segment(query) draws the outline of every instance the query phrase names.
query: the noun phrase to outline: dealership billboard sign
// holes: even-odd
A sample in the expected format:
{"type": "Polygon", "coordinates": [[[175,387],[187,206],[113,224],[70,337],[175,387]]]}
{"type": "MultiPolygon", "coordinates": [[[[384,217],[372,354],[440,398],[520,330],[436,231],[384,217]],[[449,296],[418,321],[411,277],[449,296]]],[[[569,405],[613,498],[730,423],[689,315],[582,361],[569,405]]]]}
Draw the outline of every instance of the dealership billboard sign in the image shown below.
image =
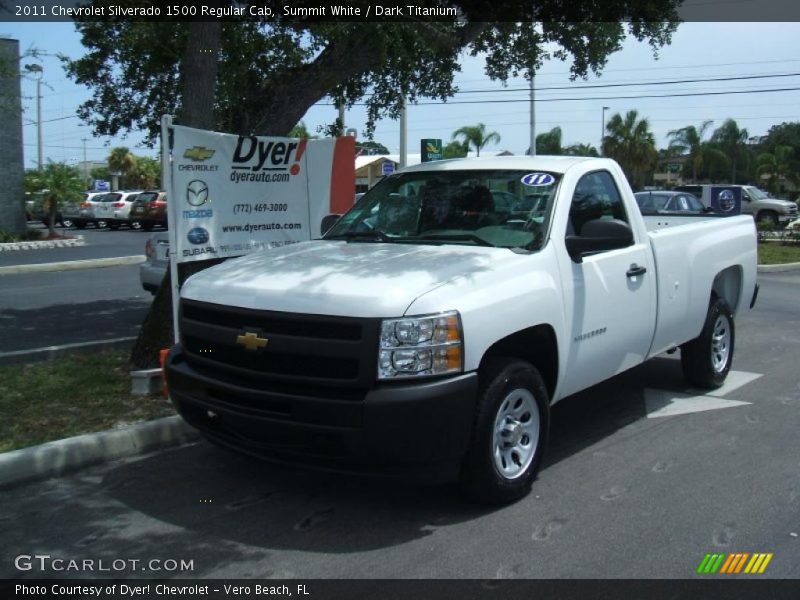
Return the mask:
{"type": "Polygon", "coordinates": [[[176,232],[172,255],[180,262],[232,257],[319,237],[321,218],[332,213],[342,213],[352,205],[354,196],[354,143],[351,137],[316,140],[224,134],[174,125],[172,131],[171,188],[168,192],[170,212],[170,229],[176,232]]]}

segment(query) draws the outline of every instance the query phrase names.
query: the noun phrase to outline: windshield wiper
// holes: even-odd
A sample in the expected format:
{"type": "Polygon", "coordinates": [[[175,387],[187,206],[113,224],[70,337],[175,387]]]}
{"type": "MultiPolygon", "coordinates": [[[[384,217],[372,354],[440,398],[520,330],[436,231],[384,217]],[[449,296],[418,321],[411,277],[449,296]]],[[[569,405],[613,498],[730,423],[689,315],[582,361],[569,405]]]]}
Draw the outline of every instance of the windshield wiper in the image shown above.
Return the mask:
{"type": "Polygon", "coordinates": [[[376,229],[375,230],[365,231],[350,231],[326,237],[325,239],[338,239],[343,238],[347,240],[360,239],[367,239],[378,240],[382,242],[392,242],[393,238],[381,231],[376,229]]]}
{"type": "Polygon", "coordinates": [[[494,244],[474,234],[469,233],[467,234],[455,234],[444,233],[440,234],[428,234],[414,237],[413,239],[436,241],[471,241],[477,245],[489,247],[494,247],[494,244]]]}

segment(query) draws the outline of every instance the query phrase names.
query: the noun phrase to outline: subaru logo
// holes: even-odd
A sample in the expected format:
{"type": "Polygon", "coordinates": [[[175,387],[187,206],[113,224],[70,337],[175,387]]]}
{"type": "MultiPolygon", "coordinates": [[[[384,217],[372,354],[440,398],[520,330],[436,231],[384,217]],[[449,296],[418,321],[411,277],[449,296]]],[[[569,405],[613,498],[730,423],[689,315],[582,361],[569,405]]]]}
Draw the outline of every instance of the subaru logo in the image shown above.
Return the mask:
{"type": "Polygon", "coordinates": [[[209,234],[207,230],[201,227],[197,227],[190,230],[187,235],[187,238],[190,243],[196,245],[206,244],[209,240],[209,234]]]}
{"type": "Polygon", "coordinates": [[[735,204],[735,200],[733,192],[730,190],[723,190],[719,193],[718,200],[718,204],[721,211],[726,212],[730,212],[734,208],[735,204]]]}
{"type": "Polygon", "coordinates": [[[192,206],[201,206],[209,202],[208,193],[208,186],[203,180],[193,180],[188,183],[186,191],[186,201],[192,206]]]}

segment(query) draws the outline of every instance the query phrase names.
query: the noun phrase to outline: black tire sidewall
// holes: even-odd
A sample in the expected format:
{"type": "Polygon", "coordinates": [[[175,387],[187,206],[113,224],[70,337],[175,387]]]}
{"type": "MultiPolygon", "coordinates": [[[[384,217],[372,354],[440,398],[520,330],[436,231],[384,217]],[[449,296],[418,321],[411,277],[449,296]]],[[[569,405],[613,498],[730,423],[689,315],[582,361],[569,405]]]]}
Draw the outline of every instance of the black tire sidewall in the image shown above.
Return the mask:
{"type": "Polygon", "coordinates": [[[462,482],[470,495],[480,501],[493,504],[503,504],[519,499],[529,491],[538,470],[547,441],[549,426],[549,394],[539,371],[527,362],[511,359],[498,359],[482,368],[481,382],[471,448],[465,459],[462,477],[462,482]],[[531,462],[524,474],[514,479],[507,479],[499,473],[494,462],[494,427],[497,415],[502,403],[509,392],[519,388],[525,388],[531,392],[538,406],[540,427],[538,443],[531,462]]]}
{"type": "Polygon", "coordinates": [[[684,372],[691,383],[703,388],[714,389],[722,386],[731,368],[735,346],[735,326],[731,309],[723,299],[715,297],[710,304],[702,332],[698,337],[690,342],[682,352],[682,356],[684,372]],[[712,339],[716,322],[719,317],[724,315],[727,319],[730,332],[730,341],[727,361],[724,369],[718,372],[714,369],[712,361],[712,339]]]}

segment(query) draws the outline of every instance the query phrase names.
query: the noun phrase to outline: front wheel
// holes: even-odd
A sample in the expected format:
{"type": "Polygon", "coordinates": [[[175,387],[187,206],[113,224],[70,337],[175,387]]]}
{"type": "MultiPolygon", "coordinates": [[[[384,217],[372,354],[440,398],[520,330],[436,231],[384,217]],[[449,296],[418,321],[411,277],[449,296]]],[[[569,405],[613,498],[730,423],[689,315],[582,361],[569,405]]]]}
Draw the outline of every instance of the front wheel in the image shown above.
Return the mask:
{"type": "Polygon", "coordinates": [[[681,359],[684,376],[690,384],[703,389],[715,389],[722,386],[730,370],[734,351],[735,331],[733,315],[731,309],[723,299],[713,296],[710,304],[703,328],[699,336],[681,347],[681,359]]]}
{"type": "Polygon", "coordinates": [[[773,211],[769,210],[765,210],[758,213],[757,218],[759,222],[763,220],[768,222],[774,227],[779,227],[779,218],[777,213],[773,211]]]}
{"type": "Polygon", "coordinates": [[[471,446],[463,464],[461,482],[468,495],[481,502],[492,504],[505,504],[516,500],[528,493],[539,467],[546,442],[549,423],[549,394],[539,371],[527,362],[508,358],[492,360],[480,370],[481,384],[471,446]]]}

